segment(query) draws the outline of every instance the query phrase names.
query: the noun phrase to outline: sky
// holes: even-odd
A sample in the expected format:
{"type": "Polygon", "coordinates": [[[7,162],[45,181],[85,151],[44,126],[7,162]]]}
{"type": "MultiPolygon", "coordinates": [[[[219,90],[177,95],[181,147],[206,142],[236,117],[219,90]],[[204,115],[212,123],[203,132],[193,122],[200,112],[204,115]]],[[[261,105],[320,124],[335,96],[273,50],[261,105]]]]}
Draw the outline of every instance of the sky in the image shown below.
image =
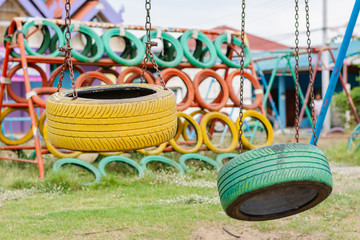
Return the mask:
{"type": "MultiPolygon", "coordinates": [[[[152,5],[151,14],[152,26],[163,27],[183,27],[195,29],[209,29],[217,26],[224,25],[239,29],[241,25],[241,0],[222,0],[218,1],[210,0],[152,0],[152,5]]],[[[246,8],[245,31],[252,34],[290,46],[294,46],[295,17],[294,0],[246,0],[246,8]]],[[[344,34],[355,0],[327,0],[328,34],[327,43],[336,36],[344,34]]],[[[145,25],[145,0],[107,0],[118,12],[124,6],[123,20],[124,18],[124,24],[145,25]]],[[[323,0],[309,0],[310,16],[310,23],[312,44],[317,45],[321,45],[323,41],[322,33],[323,19],[323,0]]],[[[306,45],[305,24],[305,5],[303,0],[299,1],[300,13],[300,45],[306,45]]],[[[354,33],[360,33],[360,20],[358,20],[354,33]]]]}

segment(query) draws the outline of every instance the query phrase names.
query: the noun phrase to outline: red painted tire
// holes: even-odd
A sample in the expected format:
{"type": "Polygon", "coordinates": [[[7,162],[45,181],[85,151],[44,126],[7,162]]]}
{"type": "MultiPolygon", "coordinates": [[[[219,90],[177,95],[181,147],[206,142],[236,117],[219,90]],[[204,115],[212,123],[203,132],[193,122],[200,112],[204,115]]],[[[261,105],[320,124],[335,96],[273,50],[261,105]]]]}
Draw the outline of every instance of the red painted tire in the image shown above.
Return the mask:
{"type": "MultiPolygon", "coordinates": [[[[57,87],[43,87],[39,88],[35,88],[31,90],[37,94],[31,97],[31,98],[35,104],[39,105],[40,107],[45,108],[46,106],[46,101],[43,99],[39,97],[42,95],[50,95],[56,92],[57,91],[57,87]]],[[[61,88],[60,90],[66,90],[62,88],[61,88]]]]}
{"type": "Polygon", "coordinates": [[[114,84],[111,80],[102,73],[95,71],[90,71],[82,74],[76,79],[75,83],[75,87],[81,87],[86,86],[88,80],[90,79],[91,83],[95,80],[93,79],[98,79],[106,84],[114,84]]]}
{"type": "MultiPolygon", "coordinates": [[[[53,87],[54,82],[57,76],[61,73],[62,69],[62,65],[61,65],[58,67],[53,71],[52,72],[49,78],[47,86],[53,87]]],[[[76,65],[73,65],[74,70],[79,72],[81,74],[85,72],[82,68],[76,65]]]]}
{"type": "Polygon", "coordinates": [[[218,111],[224,107],[229,97],[229,92],[228,87],[224,79],[218,74],[213,70],[209,69],[204,69],[199,72],[196,75],[194,79],[193,84],[195,92],[195,98],[201,107],[207,109],[211,111],[218,111]],[[219,83],[221,87],[222,91],[220,91],[219,95],[222,94],[221,102],[217,103],[209,103],[211,104],[206,103],[204,99],[201,98],[199,87],[199,86],[203,80],[204,81],[207,77],[214,77],[219,83]]]}
{"type": "MultiPolygon", "coordinates": [[[[193,102],[195,97],[195,93],[193,85],[191,80],[187,74],[175,68],[167,68],[161,72],[161,74],[166,86],[166,84],[171,78],[175,77],[179,77],[184,83],[187,89],[187,93],[182,101],[178,104],[177,105],[177,111],[182,111],[190,107],[193,102]]],[[[162,85],[158,77],[156,80],[156,85],[162,85]]]]}
{"type": "MultiPolygon", "coordinates": [[[[119,77],[117,78],[117,82],[118,84],[127,83],[132,83],[136,78],[142,74],[142,69],[138,67],[128,67],[120,73],[119,77]],[[134,73],[138,74],[137,77],[134,77],[130,79],[125,79],[128,74],[130,74],[130,73],[134,73]]],[[[150,73],[146,71],[145,74],[145,81],[150,84],[155,84],[155,79],[150,73]]],[[[135,74],[132,74],[130,77],[133,75],[135,74]]]]}
{"type": "MultiPolygon", "coordinates": [[[[245,104],[243,105],[244,109],[249,109],[254,110],[261,107],[263,98],[263,92],[260,84],[256,78],[248,72],[244,72],[244,78],[247,78],[251,83],[255,90],[255,94],[256,96],[255,101],[251,104],[249,105],[245,104]]],[[[236,106],[240,106],[240,101],[233,89],[232,83],[235,76],[241,75],[240,74],[240,70],[235,70],[230,73],[226,79],[227,87],[228,85],[230,99],[233,101],[236,106]]]]}
{"type": "MultiPolygon", "coordinates": [[[[15,94],[12,89],[11,84],[7,84],[7,92],[10,98],[19,103],[27,103],[27,102],[26,98],[21,97],[15,94]]],[[[41,77],[42,81],[42,87],[48,86],[47,85],[47,78],[46,74],[38,65],[29,63],[28,66],[28,68],[32,68],[38,71],[41,77]]],[[[7,76],[7,78],[12,78],[18,70],[22,68],[22,66],[23,65],[19,64],[9,70],[7,76]]]]}

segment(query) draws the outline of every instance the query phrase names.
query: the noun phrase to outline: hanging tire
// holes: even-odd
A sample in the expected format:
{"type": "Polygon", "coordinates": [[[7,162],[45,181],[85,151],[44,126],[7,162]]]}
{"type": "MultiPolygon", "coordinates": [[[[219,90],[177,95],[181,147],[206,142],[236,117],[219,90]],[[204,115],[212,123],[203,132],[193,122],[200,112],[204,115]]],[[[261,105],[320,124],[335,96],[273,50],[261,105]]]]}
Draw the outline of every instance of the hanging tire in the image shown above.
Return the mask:
{"type": "Polygon", "coordinates": [[[174,93],[170,90],[165,90],[160,86],[145,84],[121,84],[117,85],[109,85],[77,88],[78,98],[72,101],[72,90],[61,91],[50,96],[47,101],[46,107],[49,139],[55,145],[62,148],[81,151],[87,151],[106,152],[135,150],[157,145],[167,141],[174,137],[177,128],[176,109],[176,102],[174,93]]]}
{"type": "Polygon", "coordinates": [[[326,156],[319,148],[312,145],[299,143],[287,143],[268,146],[249,151],[239,155],[232,160],[225,164],[219,172],[217,181],[220,200],[223,208],[230,217],[241,220],[254,221],[259,221],[276,219],[299,213],[315,206],[327,198],[330,194],[332,190],[332,176],[326,156]]]}

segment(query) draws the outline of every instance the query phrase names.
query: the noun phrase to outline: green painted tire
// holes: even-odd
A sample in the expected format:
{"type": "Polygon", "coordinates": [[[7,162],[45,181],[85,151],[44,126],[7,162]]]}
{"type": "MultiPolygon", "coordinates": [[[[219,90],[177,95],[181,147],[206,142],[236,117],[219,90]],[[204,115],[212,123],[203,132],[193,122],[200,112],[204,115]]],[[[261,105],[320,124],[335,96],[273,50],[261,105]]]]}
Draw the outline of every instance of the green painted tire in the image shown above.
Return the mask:
{"type": "Polygon", "coordinates": [[[73,158],[64,158],[59,160],[58,160],[54,163],[53,167],[53,171],[54,173],[59,172],[62,166],[67,164],[71,164],[76,165],[85,169],[91,172],[95,177],[95,178],[94,182],[90,183],[85,183],[82,185],[91,185],[89,184],[100,182],[102,176],[99,170],[91,164],[81,160],[73,158]]]}
{"type": "Polygon", "coordinates": [[[192,36],[193,30],[188,30],[181,36],[180,41],[181,45],[183,49],[185,57],[189,60],[190,63],[197,67],[206,68],[210,68],[215,64],[217,56],[215,47],[214,46],[210,39],[203,33],[202,32],[198,32],[198,39],[196,40],[199,40],[205,44],[208,48],[210,53],[210,59],[206,62],[202,62],[195,56],[200,55],[201,51],[202,50],[198,50],[199,54],[191,54],[190,50],[188,47],[188,41],[192,36]]]}
{"type": "Polygon", "coordinates": [[[98,167],[98,169],[103,176],[105,176],[107,175],[105,171],[105,169],[106,165],[112,162],[120,162],[125,163],[135,168],[138,172],[139,177],[143,177],[145,172],[144,170],[138,163],[131,159],[126,157],[120,156],[109,156],[104,158],[99,162],[98,167]]]}
{"type": "MultiPolygon", "coordinates": [[[[236,63],[231,60],[222,52],[221,47],[222,44],[227,42],[227,35],[225,34],[221,34],[223,35],[218,36],[214,42],[215,47],[217,54],[224,64],[225,63],[228,67],[235,68],[239,68],[241,67],[240,64],[236,63]]],[[[250,64],[251,60],[251,55],[248,46],[245,46],[244,50],[245,58],[244,63],[244,67],[246,67],[250,64]]],[[[234,37],[233,39],[233,43],[236,45],[241,47],[241,40],[238,38],[234,37]]]]}
{"type": "Polygon", "coordinates": [[[184,174],[184,170],[181,166],[181,165],[169,158],[157,155],[150,155],[152,156],[147,156],[141,159],[140,164],[146,172],[147,170],[147,164],[151,162],[160,162],[168,165],[173,167],[177,170],[179,174],[183,175],[184,174]]]}
{"type": "Polygon", "coordinates": [[[230,159],[232,159],[238,156],[238,154],[234,153],[221,153],[223,154],[219,154],[216,158],[216,162],[222,166],[223,165],[224,165],[223,161],[226,159],[232,158],[230,159]]]}
{"type": "Polygon", "coordinates": [[[212,159],[206,156],[199,154],[193,153],[189,153],[187,154],[183,154],[179,159],[179,163],[184,169],[187,172],[191,171],[190,169],[185,163],[187,160],[192,159],[200,160],[209,164],[215,168],[216,170],[220,169],[220,164],[215,161],[212,159]]]}
{"type": "MultiPolygon", "coordinates": [[[[93,30],[89,27],[85,25],[80,24],[79,31],[80,32],[91,37],[95,42],[97,49],[97,50],[96,54],[90,57],[89,57],[78,52],[74,49],[71,50],[71,55],[77,59],[78,60],[84,62],[95,62],[97,61],[103,56],[104,52],[104,45],[102,40],[98,34],[93,30]]],[[[75,24],[71,24],[70,27],[70,32],[73,31],[74,25],[75,24]]],[[[64,31],[64,36],[65,34],[66,28],[64,31]]]]}
{"type": "MultiPolygon", "coordinates": [[[[43,54],[48,48],[50,44],[50,32],[48,36],[46,35],[44,36],[43,45],[36,51],[31,48],[28,43],[25,36],[30,27],[35,25],[35,20],[32,20],[25,23],[22,29],[22,31],[24,35],[24,45],[26,50],[30,55],[39,56],[44,56],[43,54]]],[[[59,41],[59,47],[64,46],[65,42],[64,35],[63,35],[61,30],[56,24],[44,19],[40,21],[42,22],[42,24],[49,27],[53,29],[60,40],[59,41]]],[[[45,56],[51,57],[55,57],[59,55],[61,53],[60,52],[57,48],[55,51],[45,56]]],[[[49,28],[48,31],[49,33],[49,28]]]]}
{"type": "MultiPolygon", "coordinates": [[[[36,52],[40,54],[43,54],[48,49],[50,42],[50,32],[48,28],[48,27],[44,26],[46,27],[42,28],[44,37],[42,42],[39,48],[36,52]]],[[[10,55],[15,58],[20,58],[20,54],[15,51],[14,49],[10,49],[10,55]]],[[[5,30],[4,37],[4,47],[6,44],[6,42],[10,41],[11,43],[11,39],[5,37],[7,36],[9,27],[5,30]]],[[[16,25],[15,23],[14,30],[16,33],[16,25]]],[[[25,39],[25,36],[24,37],[25,39]]]]}
{"type": "MultiPolygon", "coordinates": [[[[84,34],[84,35],[86,39],[86,43],[84,49],[81,53],[83,55],[87,55],[91,50],[92,52],[92,46],[93,48],[92,42],[92,38],[88,35],[84,34]]],[[[56,48],[56,44],[58,40],[58,39],[57,35],[54,35],[52,39],[51,37],[51,41],[49,47],[50,52],[51,52],[55,51],[57,47],[56,48]]],[[[96,54],[97,50],[97,48],[95,51],[96,54]]],[[[94,46],[96,46],[95,43],[94,46]]]]}
{"type": "Polygon", "coordinates": [[[219,172],[217,181],[220,201],[224,210],[230,217],[241,220],[258,221],[276,219],[296,214],[311,208],[323,201],[331,194],[333,182],[332,176],[327,159],[323,152],[317,147],[312,145],[299,143],[286,143],[267,146],[252,150],[239,155],[237,157],[225,164],[219,172]]]}
{"type": "MultiPolygon", "coordinates": [[[[164,50],[166,49],[165,45],[169,46],[168,45],[170,42],[174,48],[176,48],[171,51],[175,50],[176,54],[176,56],[173,60],[169,60],[166,58],[171,57],[167,55],[170,54],[168,50],[166,55],[165,53],[165,56],[159,57],[155,55],[154,54],[154,59],[157,64],[162,67],[165,67],[170,68],[178,66],[181,62],[184,56],[182,47],[179,41],[171,35],[165,31],[161,31],[161,36],[165,43],[164,44],[164,50]]],[[[156,37],[157,33],[157,31],[151,31],[150,33],[150,37],[151,39],[156,37]]],[[[142,41],[144,45],[147,40],[147,38],[146,37],[142,37],[142,41]]],[[[174,54],[173,51],[172,54],[174,54]]]]}
{"type": "Polygon", "coordinates": [[[126,57],[131,54],[129,53],[132,51],[137,51],[134,49],[132,49],[131,42],[129,46],[126,42],[126,46],[123,53],[119,56],[115,51],[113,51],[110,45],[110,39],[115,36],[119,36],[120,32],[119,28],[108,29],[103,35],[102,38],[103,44],[104,42],[105,51],[110,58],[119,63],[125,65],[136,65],[140,64],[144,57],[145,51],[145,47],[141,41],[134,35],[126,30],[125,33],[124,39],[126,39],[134,43],[133,47],[137,49],[138,50],[136,56],[129,58],[131,59],[126,59],[126,57]]]}

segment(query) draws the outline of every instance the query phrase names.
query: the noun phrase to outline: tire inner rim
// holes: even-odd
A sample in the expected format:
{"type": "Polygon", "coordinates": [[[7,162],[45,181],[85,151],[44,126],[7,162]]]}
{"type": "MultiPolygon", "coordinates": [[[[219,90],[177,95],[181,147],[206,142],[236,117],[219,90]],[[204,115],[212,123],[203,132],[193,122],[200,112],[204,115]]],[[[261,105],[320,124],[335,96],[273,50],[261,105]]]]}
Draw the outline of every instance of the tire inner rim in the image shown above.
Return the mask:
{"type": "MultiPolygon", "coordinates": [[[[94,89],[88,89],[80,90],[80,89],[77,91],[78,97],[82,98],[93,99],[127,99],[141,97],[150,95],[156,93],[156,91],[152,89],[139,87],[131,87],[127,86],[121,87],[114,87],[109,85],[109,87],[105,87],[101,88],[101,87],[94,89]]],[[[66,97],[73,97],[73,93],[69,93],[66,97]]]]}
{"type": "Polygon", "coordinates": [[[255,216],[265,216],[278,214],[295,210],[300,208],[306,205],[311,202],[316,198],[318,194],[317,190],[309,186],[282,186],[277,188],[264,191],[259,193],[243,202],[244,203],[240,206],[240,210],[243,214],[255,216]]]}

